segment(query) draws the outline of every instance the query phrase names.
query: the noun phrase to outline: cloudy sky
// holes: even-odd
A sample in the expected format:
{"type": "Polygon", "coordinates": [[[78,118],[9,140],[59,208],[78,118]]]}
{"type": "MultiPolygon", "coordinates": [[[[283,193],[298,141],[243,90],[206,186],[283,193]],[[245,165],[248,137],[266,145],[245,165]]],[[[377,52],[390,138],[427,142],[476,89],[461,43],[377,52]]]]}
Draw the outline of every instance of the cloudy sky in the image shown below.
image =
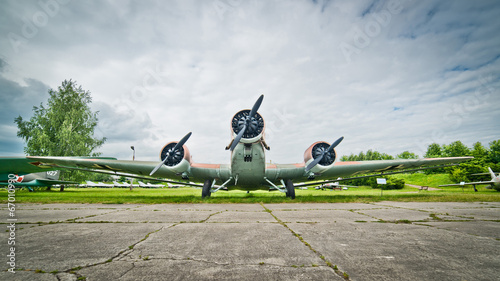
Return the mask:
{"type": "Polygon", "coordinates": [[[131,145],[135,146],[138,160],[156,160],[163,145],[193,132],[187,144],[195,162],[228,163],[230,153],[223,148],[230,142],[230,118],[241,109],[250,108],[260,95],[264,93],[264,101],[259,111],[266,121],[266,138],[270,148],[267,159],[277,163],[302,162],[304,150],[317,140],[332,142],[342,135],[346,138],[337,148],[338,155],[346,155],[370,149],[395,155],[407,150],[422,156],[430,143],[448,144],[459,139],[469,146],[478,140],[485,145],[500,138],[500,1],[419,1],[399,0],[377,1],[318,1],[298,0],[286,1],[250,0],[136,1],[0,0],[0,99],[2,106],[0,118],[0,156],[23,156],[24,141],[16,136],[17,128],[13,121],[17,115],[29,120],[34,105],[47,102],[49,88],[56,89],[64,79],[73,79],[93,96],[92,110],[99,111],[99,126],[95,136],[109,139],[100,149],[104,156],[132,159],[131,145]]]}

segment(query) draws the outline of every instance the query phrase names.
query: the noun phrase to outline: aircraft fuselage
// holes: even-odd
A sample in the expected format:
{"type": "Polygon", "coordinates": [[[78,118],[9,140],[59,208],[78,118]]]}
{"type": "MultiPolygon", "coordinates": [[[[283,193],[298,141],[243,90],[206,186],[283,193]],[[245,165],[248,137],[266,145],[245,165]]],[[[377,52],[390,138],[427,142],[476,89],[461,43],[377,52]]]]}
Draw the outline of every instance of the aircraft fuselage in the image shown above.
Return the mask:
{"type": "Polygon", "coordinates": [[[231,185],[242,187],[246,190],[255,190],[263,188],[262,184],[265,176],[265,157],[264,148],[261,142],[254,143],[239,143],[232,152],[231,157],[231,175],[234,180],[231,185]]]}

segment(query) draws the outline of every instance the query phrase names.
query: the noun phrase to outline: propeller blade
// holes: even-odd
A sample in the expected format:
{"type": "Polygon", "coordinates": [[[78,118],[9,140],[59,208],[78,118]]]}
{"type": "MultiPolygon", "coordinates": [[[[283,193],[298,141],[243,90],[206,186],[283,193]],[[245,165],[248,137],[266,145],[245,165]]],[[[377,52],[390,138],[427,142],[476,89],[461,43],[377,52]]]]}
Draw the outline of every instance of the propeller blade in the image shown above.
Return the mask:
{"type": "Polygon", "coordinates": [[[155,167],[149,175],[151,176],[167,161],[168,157],[165,157],[165,158],[160,164],[155,167]]]}
{"type": "Polygon", "coordinates": [[[184,145],[184,143],[188,140],[192,133],[193,132],[190,132],[184,136],[174,147],[172,151],[176,151],[177,150],[184,145]]]}
{"type": "Polygon", "coordinates": [[[341,143],[344,138],[343,136],[341,137],[334,142],[327,150],[327,151],[331,151],[333,149],[339,144],[341,143]]]}
{"type": "Polygon", "coordinates": [[[307,172],[309,171],[315,166],[322,160],[324,154],[322,154],[322,155],[318,157],[306,167],[305,171],[307,172]]]}
{"type": "Polygon", "coordinates": [[[322,160],[326,153],[332,150],[338,145],[341,143],[344,138],[343,136],[342,136],[333,143],[330,146],[327,150],[323,151],[319,157],[315,158],[313,162],[312,162],[308,165],[307,166],[305,170],[307,172],[309,171],[315,166],[322,160]]]}
{"type": "Polygon", "coordinates": [[[232,152],[241,139],[247,128],[247,125],[245,124],[233,141],[231,145],[230,149],[232,152]]]}
{"type": "Polygon", "coordinates": [[[257,112],[263,100],[264,96],[265,95],[261,95],[256,102],[253,107],[249,115],[250,118],[254,116],[257,112]]]}
{"type": "MultiPolygon", "coordinates": [[[[184,144],[189,138],[191,136],[192,132],[190,132],[184,136],[174,147],[171,151],[172,151],[173,155],[179,148],[181,148],[184,144]]],[[[167,155],[161,163],[155,167],[149,175],[152,176],[161,166],[165,164],[165,163],[171,155],[169,154],[167,154],[167,155]]]]}

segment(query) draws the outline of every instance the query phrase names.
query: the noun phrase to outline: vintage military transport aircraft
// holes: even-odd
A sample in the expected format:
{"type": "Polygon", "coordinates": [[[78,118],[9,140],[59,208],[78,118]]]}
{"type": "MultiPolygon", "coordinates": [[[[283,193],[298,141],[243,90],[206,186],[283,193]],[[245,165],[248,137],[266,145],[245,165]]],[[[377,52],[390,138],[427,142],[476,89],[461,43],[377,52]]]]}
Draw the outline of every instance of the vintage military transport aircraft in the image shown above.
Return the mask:
{"type": "Polygon", "coordinates": [[[31,156],[26,157],[35,165],[50,166],[59,168],[75,169],[135,177],[149,179],[153,176],[166,182],[198,186],[202,187],[202,197],[209,197],[212,193],[222,190],[231,190],[236,189],[249,191],[256,190],[279,190],[291,198],[295,198],[295,187],[299,187],[315,185],[338,181],[339,176],[344,180],[353,179],[353,176],[371,173],[380,173],[370,176],[377,176],[381,173],[386,174],[390,171],[456,163],[468,160],[473,157],[460,157],[425,159],[335,162],[337,155],[334,148],[343,140],[343,136],[331,144],[321,141],[312,144],[304,153],[304,162],[296,164],[266,164],[265,157],[265,151],[270,149],[265,140],[265,123],[263,117],[257,112],[265,96],[261,95],[252,108],[239,111],[233,117],[231,121],[232,139],[226,150],[231,151],[230,164],[205,164],[193,162],[189,151],[185,144],[191,135],[191,131],[178,142],[170,142],[163,147],[160,153],[161,162],[119,160],[107,158],[43,157],[31,156]]]}

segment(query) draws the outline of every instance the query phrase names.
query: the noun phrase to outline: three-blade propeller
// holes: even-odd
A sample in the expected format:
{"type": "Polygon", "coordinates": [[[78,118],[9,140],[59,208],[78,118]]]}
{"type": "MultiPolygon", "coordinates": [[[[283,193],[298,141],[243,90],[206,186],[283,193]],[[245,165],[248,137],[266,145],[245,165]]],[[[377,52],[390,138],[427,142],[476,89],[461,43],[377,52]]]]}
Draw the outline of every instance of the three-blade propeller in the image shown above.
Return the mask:
{"type": "Polygon", "coordinates": [[[149,176],[151,176],[163,165],[171,158],[175,156],[175,154],[184,144],[189,138],[191,136],[192,132],[190,132],[182,138],[172,149],[168,151],[163,161],[153,169],[149,176]]]}
{"type": "Polygon", "coordinates": [[[233,141],[230,147],[230,150],[233,151],[236,146],[239,142],[247,130],[251,125],[252,119],[255,119],[254,116],[257,112],[263,100],[264,95],[261,95],[256,102],[252,108],[252,109],[249,114],[244,121],[243,127],[241,129],[233,141]]]}
{"type": "Polygon", "coordinates": [[[325,155],[333,150],[344,138],[345,137],[341,137],[338,139],[328,147],[329,148],[321,152],[319,156],[312,161],[306,168],[305,171],[308,172],[322,160],[325,155]]]}

